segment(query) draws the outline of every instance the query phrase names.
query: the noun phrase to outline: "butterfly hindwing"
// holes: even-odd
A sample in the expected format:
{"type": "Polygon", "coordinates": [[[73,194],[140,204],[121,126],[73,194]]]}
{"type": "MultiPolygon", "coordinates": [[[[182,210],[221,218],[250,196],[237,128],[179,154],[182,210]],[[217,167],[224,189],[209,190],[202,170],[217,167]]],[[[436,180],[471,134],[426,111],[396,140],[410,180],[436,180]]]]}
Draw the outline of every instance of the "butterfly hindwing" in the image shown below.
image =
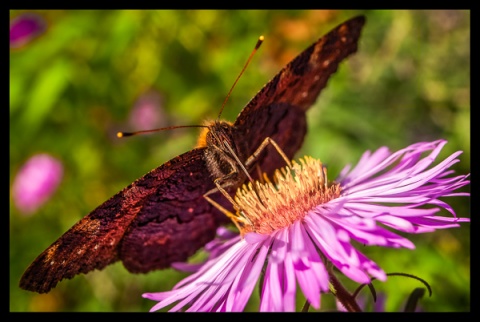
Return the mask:
{"type": "Polygon", "coordinates": [[[214,236],[216,228],[219,224],[214,216],[210,205],[204,200],[203,195],[207,190],[213,187],[210,177],[203,160],[203,149],[194,149],[175,158],[146,174],[112,197],[78,222],[42,253],[36,259],[27,269],[21,279],[20,287],[41,293],[47,292],[64,278],[71,278],[80,273],[86,273],[95,269],[101,269],[108,265],[121,259],[127,267],[136,272],[143,272],[169,266],[171,262],[185,260],[214,236]],[[169,233],[174,233],[170,241],[166,238],[169,233]],[[191,235],[186,230],[199,231],[191,235]],[[182,204],[196,205],[183,208],[182,204]],[[164,254],[166,259],[158,261],[164,254]],[[183,243],[178,239],[183,239],[188,243],[183,243]],[[200,237],[195,234],[205,234],[200,237]]]}

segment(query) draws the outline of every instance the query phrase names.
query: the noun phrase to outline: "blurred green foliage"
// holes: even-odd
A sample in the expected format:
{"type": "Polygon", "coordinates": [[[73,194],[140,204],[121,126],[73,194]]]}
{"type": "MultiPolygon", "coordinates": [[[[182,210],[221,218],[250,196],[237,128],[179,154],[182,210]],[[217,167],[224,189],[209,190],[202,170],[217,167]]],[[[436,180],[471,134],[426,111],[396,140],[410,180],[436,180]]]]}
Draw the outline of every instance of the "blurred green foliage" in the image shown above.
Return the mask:
{"type": "MultiPolygon", "coordinates": [[[[198,135],[195,129],[182,129],[118,140],[115,136],[116,131],[143,130],[131,127],[128,117],[136,99],[148,91],[156,91],[163,97],[164,126],[199,124],[206,118],[215,118],[226,95],[250,53],[259,35],[265,35],[265,41],[235,88],[222,115],[225,119],[233,120],[250,98],[294,56],[336,25],[357,14],[366,14],[367,22],[361,38],[358,52],[343,63],[308,114],[309,131],[298,157],[309,154],[328,164],[330,178],[334,178],[345,164],[357,162],[362,153],[385,145],[396,151],[414,142],[444,138],[449,141],[440,157],[458,150],[464,151],[454,168],[458,174],[470,173],[470,11],[357,11],[265,10],[220,11],[216,10],[166,11],[125,10],[119,11],[49,10],[36,12],[46,19],[49,27],[43,35],[20,49],[10,50],[10,183],[23,162],[37,152],[47,152],[60,159],[65,167],[64,179],[55,195],[33,216],[25,217],[10,205],[10,311],[147,311],[155,303],[141,297],[141,293],[167,290],[185,275],[171,270],[160,271],[142,275],[129,274],[119,262],[105,269],[63,281],[49,293],[41,295],[21,290],[18,286],[20,276],[33,259],[77,221],[126,185],[169,159],[192,148],[198,135]]],[[[420,301],[424,311],[470,311],[470,223],[458,228],[410,237],[417,247],[414,251],[357,246],[388,272],[402,272],[414,274],[428,281],[433,289],[433,296],[420,301]]],[[[385,283],[375,282],[377,289],[387,294],[386,310],[398,311],[411,291],[421,285],[416,281],[394,276],[385,283]]],[[[447,199],[461,217],[470,217],[469,197],[447,199]]],[[[334,303],[330,295],[324,295],[321,310],[334,310],[334,303]]],[[[248,310],[256,310],[258,297],[256,291],[248,310]]],[[[10,11],[11,19],[24,11],[10,11]]]]}

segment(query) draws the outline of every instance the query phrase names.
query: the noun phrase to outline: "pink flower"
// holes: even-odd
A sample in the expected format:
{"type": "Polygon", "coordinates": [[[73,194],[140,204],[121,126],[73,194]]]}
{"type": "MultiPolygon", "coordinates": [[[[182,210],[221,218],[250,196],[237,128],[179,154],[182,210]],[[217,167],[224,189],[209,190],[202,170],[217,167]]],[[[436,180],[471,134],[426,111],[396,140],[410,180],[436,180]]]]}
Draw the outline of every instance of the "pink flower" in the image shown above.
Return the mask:
{"type": "Polygon", "coordinates": [[[166,125],[165,116],[163,109],[163,100],[160,94],[156,92],[151,91],[140,96],[137,100],[133,108],[129,117],[129,121],[134,130],[148,130],[157,128],[166,125]]]}
{"type": "Polygon", "coordinates": [[[61,162],[47,154],[37,154],[29,159],[18,172],[13,184],[12,193],[13,199],[16,206],[23,214],[33,214],[42,204],[46,202],[55,191],[61,180],[63,172],[63,168],[61,162]]]}
{"type": "MultiPolygon", "coordinates": [[[[460,226],[459,222],[468,222],[469,218],[457,218],[453,209],[439,198],[454,196],[468,196],[469,194],[455,191],[469,183],[467,175],[451,176],[453,171],[448,169],[456,163],[461,152],[455,152],[437,165],[431,165],[447,141],[417,143],[392,154],[385,146],[372,153],[367,150],[353,170],[348,165],[333,184],[328,182],[325,169],[319,161],[307,157],[293,167],[294,176],[290,171],[276,174],[276,187],[271,183],[257,185],[258,194],[250,187],[239,190],[235,199],[242,211],[232,214],[241,234],[233,236],[224,229],[218,229],[219,239],[211,242],[206,248],[211,255],[201,267],[191,266],[195,272],[177,284],[171,291],[143,294],[143,297],[159,302],[150,310],[154,311],[175,304],[170,311],[243,311],[259,279],[264,274],[261,288],[260,311],[295,311],[297,285],[311,305],[318,310],[321,305],[321,294],[329,291],[329,266],[333,265],[343,274],[357,283],[369,283],[372,276],[384,282],[387,275],[374,261],[368,258],[353,246],[352,240],[367,245],[415,249],[414,243],[393,231],[416,234],[460,226]],[[437,215],[441,208],[446,209],[453,217],[437,215]]],[[[189,269],[189,264],[182,264],[180,268],[189,269]]]]}
{"type": "Polygon", "coordinates": [[[46,24],[43,18],[39,15],[32,13],[25,13],[18,16],[11,20],[10,25],[10,48],[16,48],[21,47],[45,31],[46,27],[46,24]]]}

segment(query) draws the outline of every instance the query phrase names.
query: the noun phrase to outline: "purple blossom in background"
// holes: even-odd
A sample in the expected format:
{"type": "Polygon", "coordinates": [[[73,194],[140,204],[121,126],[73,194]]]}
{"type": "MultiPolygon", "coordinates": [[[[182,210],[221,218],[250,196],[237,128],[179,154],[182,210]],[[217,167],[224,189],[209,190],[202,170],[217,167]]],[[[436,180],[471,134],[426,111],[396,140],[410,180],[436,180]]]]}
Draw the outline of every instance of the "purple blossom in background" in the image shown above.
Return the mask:
{"type": "Polygon", "coordinates": [[[21,47],[45,31],[46,27],[46,24],[44,20],[40,15],[32,13],[25,13],[19,15],[10,21],[10,48],[16,48],[21,47]]]}
{"type": "MultiPolygon", "coordinates": [[[[459,227],[459,222],[469,222],[470,218],[457,218],[454,209],[439,198],[454,196],[470,196],[456,190],[468,184],[468,175],[450,176],[454,173],[449,167],[458,162],[459,150],[436,165],[432,164],[446,143],[443,139],[433,142],[420,142],[394,153],[383,147],[372,153],[368,150],[353,169],[347,166],[334,183],[328,183],[325,169],[319,161],[306,157],[301,165],[294,163],[295,176],[288,171],[277,181],[277,189],[270,184],[258,185],[258,192],[245,189],[235,197],[242,212],[237,212],[235,221],[242,234],[233,234],[221,228],[217,231],[218,237],[205,247],[210,256],[202,265],[176,264],[177,268],[195,272],[181,281],[170,291],[155,293],[144,293],[143,297],[159,302],[150,310],[155,311],[174,304],[169,311],[243,311],[261,275],[264,274],[259,311],[295,311],[297,286],[313,308],[320,309],[321,293],[329,292],[330,262],[343,274],[357,283],[369,283],[372,276],[381,281],[386,281],[386,274],[378,265],[354,247],[352,240],[364,245],[415,249],[414,243],[393,231],[415,234],[430,232],[440,229],[459,227]],[[452,216],[435,215],[442,209],[446,209],[452,216]],[[263,196],[261,202],[257,196],[263,196]]],[[[439,268],[439,273],[448,273],[439,268]]]]}
{"type": "Polygon", "coordinates": [[[46,202],[55,191],[61,181],[63,173],[63,168],[61,162],[47,154],[39,154],[30,158],[22,167],[17,174],[13,183],[12,194],[13,200],[17,208],[24,214],[32,214],[45,202],[46,202]]]}
{"type": "Polygon", "coordinates": [[[165,115],[163,111],[163,103],[162,98],[160,94],[152,91],[144,94],[139,97],[136,102],[131,112],[129,117],[129,121],[134,130],[147,130],[162,127],[166,125],[165,119],[165,115]]]}

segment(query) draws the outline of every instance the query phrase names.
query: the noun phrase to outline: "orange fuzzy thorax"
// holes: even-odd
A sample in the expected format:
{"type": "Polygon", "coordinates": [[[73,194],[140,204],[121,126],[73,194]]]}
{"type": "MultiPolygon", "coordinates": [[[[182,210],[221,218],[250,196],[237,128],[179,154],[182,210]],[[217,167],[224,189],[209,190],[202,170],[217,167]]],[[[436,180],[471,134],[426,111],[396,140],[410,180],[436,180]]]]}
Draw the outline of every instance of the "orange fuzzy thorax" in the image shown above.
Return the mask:
{"type": "MultiPolygon", "coordinates": [[[[198,138],[197,141],[196,147],[199,148],[203,147],[207,147],[207,145],[206,138],[208,133],[211,129],[211,125],[212,125],[214,121],[205,121],[204,124],[205,125],[209,127],[202,128],[202,129],[198,138]]],[[[224,121],[231,125],[233,126],[233,123],[226,121],[224,121]]]]}

